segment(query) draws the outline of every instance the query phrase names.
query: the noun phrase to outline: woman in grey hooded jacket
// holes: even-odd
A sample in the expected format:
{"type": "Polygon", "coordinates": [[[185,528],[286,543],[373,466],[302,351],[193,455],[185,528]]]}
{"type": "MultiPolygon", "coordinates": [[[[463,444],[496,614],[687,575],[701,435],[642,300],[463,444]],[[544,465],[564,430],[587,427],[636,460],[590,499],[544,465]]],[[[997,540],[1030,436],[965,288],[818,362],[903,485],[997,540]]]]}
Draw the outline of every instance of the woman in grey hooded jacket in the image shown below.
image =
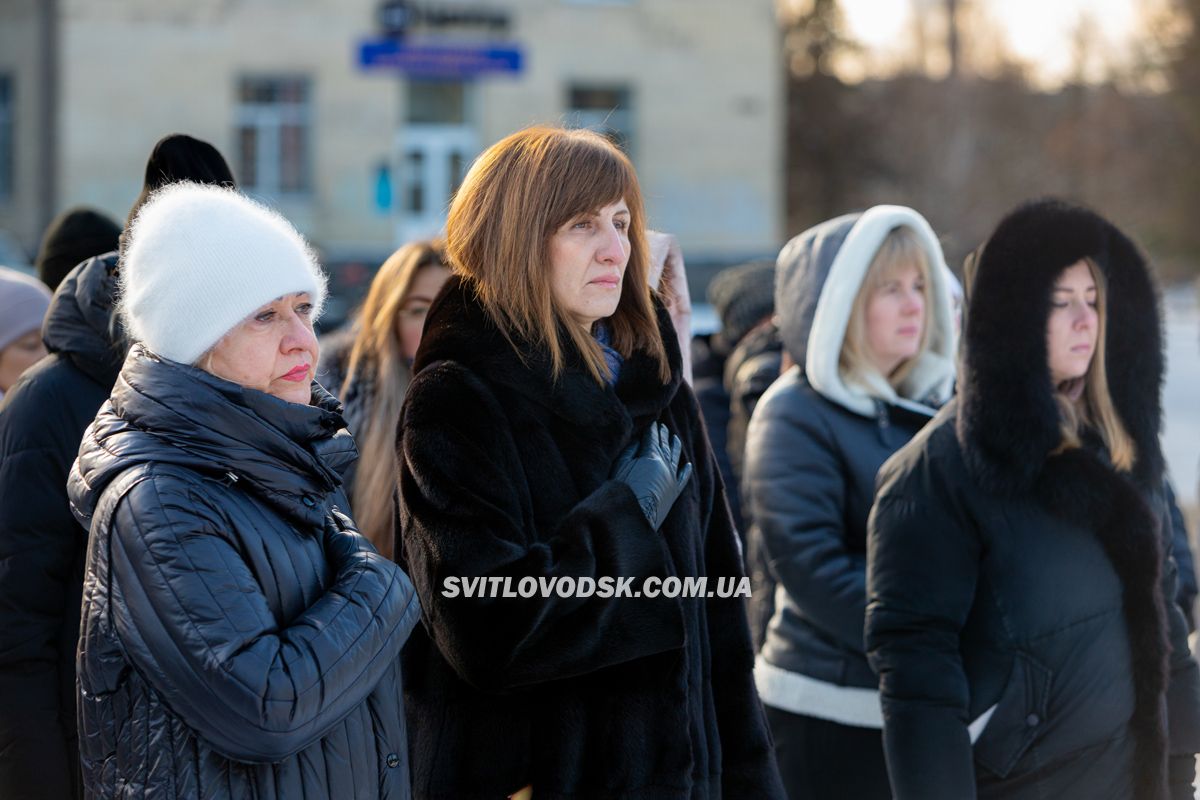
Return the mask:
{"type": "Polygon", "coordinates": [[[783,344],[796,364],[767,391],[754,411],[747,438],[745,479],[754,525],[749,534],[749,560],[759,579],[758,602],[773,589],[774,606],[756,668],[756,681],[774,733],[777,760],[791,798],[889,798],[880,731],[882,726],[876,679],[864,654],[866,528],[878,467],[927,423],[953,390],[955,337],[948,273],[937,239],[927,222],[913,210],[897,206],[879,206],[825,222],[791,240],[778,257],[776,308],[783,344]]]}

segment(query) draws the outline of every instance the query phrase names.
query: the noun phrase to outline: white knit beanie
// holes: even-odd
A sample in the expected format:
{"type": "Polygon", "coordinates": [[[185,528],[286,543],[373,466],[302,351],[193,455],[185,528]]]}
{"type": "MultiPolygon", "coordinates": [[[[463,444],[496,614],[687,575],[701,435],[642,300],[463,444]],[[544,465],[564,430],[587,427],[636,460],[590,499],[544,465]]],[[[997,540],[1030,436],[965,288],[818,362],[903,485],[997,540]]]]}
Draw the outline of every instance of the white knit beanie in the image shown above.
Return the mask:
{"type": "Polygon", "coordinates": [[[259,307],[289,293],[308,292],[313,306],[313,321],[318,317],[326,295],[326,279],[305,240],[283,216],[231,189],[180,181],[157,190],[140,209],[131,226],[120,268],[120,312],[133,339],[142,342],[155,354],[190,365],[259,307]]]}

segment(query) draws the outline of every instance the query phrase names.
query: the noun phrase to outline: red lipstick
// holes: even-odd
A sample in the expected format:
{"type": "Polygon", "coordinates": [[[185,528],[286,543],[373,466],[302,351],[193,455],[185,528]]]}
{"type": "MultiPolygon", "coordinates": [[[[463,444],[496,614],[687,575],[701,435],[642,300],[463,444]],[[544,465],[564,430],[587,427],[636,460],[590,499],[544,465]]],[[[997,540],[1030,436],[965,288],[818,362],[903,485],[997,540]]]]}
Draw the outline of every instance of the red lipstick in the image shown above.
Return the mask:
{"type": "Polygon", "coordinates": [[[300,382],[306,380],[308,376],[310,368],[310,364],[304,364],[294,368],[280,378],[292,382],[300,382]]]}

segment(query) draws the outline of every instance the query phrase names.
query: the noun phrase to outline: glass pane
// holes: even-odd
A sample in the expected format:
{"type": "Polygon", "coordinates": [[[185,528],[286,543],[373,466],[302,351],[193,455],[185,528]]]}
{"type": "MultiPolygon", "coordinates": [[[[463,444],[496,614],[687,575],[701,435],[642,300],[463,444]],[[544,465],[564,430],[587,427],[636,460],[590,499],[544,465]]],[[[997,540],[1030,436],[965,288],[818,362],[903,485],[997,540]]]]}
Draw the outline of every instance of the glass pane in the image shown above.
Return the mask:
{"type": "Polygon", "coordinates": [[[455,81],[432,81],[412,80],[408,87],[407,122],[415,124],[466,124],[466,88],[464,83],[455,81]]]}
{"type": "Polygon", "coordinates": [[[619,85],[573,85],[568,87],[568,104],[567,125],[574,127],[587,128],[603,134],[628,154],[632,154],[632,131],[633,125],[631,105],[632,93],[628,87],[619,85]]]}
{"type": "Polygon", "coordinates": [[[623,87],[575,86],[569,89],[569,105],[572,110],[587,110],[627,108],[629,103],[629,90],[623,87]]]}
{"type": "Polygon", "coordinates": [[[456,151],[452,151],[449,156],[449,169],[450,183],[448,197],[453,198],[463,179],[466,165],[466,157],[461,153],[456,151]]]}
{"type": "Polygon", "coordinates": [[[293,103],[301,104],[307,101],[307,81],[303,79],[288,79],[277,82],[276,89],[276,98],[277,102],[293,103]]]}
{"type": "Polygon", "coordinates": [[[406,206],[408,211],[415,215],[423,214],[425,205],[424,188],[424,152],[414,151],[407,154],[404,180],[406,184],[406,206]]]}
{"type": "Polygon", "coordinates": [[[238,175],[243,185],[247,187],[256,187],[258,183],[257,178],[257,148],[258,132],[256,128],[250,127],[241,127],[238,131],[239,170],[238,175]]]}
{"type": "Polygon", "coordinates": [[[10,198],[13,192],[14,176],[13,109],[13,78],[9,75],[0,75],[0,198],[10,198]]]}
{"type": "Polygon", "coordinates": [[[304,126],[284,124],[280,129],[280,189],[285,192],[298,192],[307,189],[307,181],[306,170],[307,156],[305,144],[306,132],[304,126]]]}
{"type": "Polygon", "coordinates": [[[243,103],[256,103],[269,102],[271,92],[271,88],[269,82],[259,79],[249,78],[245,78],[241,80],[240,91],[240,98],[243,103]]]}

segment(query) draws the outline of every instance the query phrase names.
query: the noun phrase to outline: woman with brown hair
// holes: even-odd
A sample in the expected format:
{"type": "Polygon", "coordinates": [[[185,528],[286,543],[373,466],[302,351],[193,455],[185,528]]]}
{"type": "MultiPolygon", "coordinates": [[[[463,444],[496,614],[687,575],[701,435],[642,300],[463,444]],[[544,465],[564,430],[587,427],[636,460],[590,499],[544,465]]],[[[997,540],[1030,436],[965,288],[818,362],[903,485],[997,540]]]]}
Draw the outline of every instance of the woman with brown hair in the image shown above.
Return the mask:
{"type": "Polygon", "coordinates": [[[1070,798],[1138,800],[1190,799],[1200,736],[1200,673],[1188,650],[1186,622],[1175,602],[1176,571],[1164,498],[1164,465],[1159,443],[1162,346],[1157,292],[1144,257],[1116,227],[1090,210],[1047,199],[1019,207],[1002,221],[977,257],[968,305],[958,398],[882,469],[869,531],[866,632],[867,655],[880,680],[886,759],[896,800],[1070,798]]]}
{"type": "Polygon", "coordinates": [[[348,427],[354,435],[361,457],[346,479],[346,486],[359,528],[383,555],[392,556],[395,518],[396,439],[401,407],[412,376],[411,367],[420,340],[428,308],[449,276],[443,244],[439,239],[407,243],[384,261],[374,278],[347,342],[323,360],[324,375],[320,375],[341,398],[348,427]]]}
{"type": "Polygon", "coordinates": [[[428,622],[405,649],[406,697],[413,732],[414,796],[421,798],[498,798],[524,791],[536,798],[692,798],[782,796],[752,675],[752,657],[743,599],[722,591],[742,576],[738,543],[693,396],[681,377],[679,348],[665,307],[649,288],[645,217],[636,175],[628,159],[606,139],[591,132],[532,127],[491,146],[472,166],[449,211],[447,246],[453,277],[430,312],[403,414],[400,459],[402,559],[411,569],[428,622]],[[684,578],[708,578],[704,597],[658,590],[684,578]]]}

